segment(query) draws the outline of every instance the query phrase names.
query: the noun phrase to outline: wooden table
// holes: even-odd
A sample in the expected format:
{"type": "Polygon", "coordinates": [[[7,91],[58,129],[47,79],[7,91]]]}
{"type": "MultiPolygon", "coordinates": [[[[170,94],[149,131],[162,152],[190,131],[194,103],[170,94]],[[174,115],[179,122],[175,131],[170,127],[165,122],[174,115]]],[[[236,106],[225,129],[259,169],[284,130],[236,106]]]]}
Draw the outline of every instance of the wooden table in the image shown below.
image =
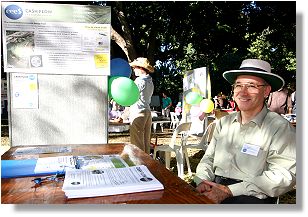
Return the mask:
{"type": "Polygon", "coordinates": [[[118,204],[122,203],[127,204],[211,204],[213,202],[205,196],[198,193],[194,188],[165,168],[165,166],[157,161],[153,160],[150,156],[135,146],[130,144],[115,143],[115,144],[80,145],[72,145],[72,152],[64,153],[43,154],[35,155],[11,155],[17,147],[12,148],[2,156],[2,159],[24,159],[65,155],[107,154],[120,154],[123,159],[136,165],[146,165],[151,172],[164,186],[164,190],[136,193],[108,196],[85,198],[68,199],[62,190],[63,182],[53,182],[44,184],[36,189],[31,187],[35,186],[32,181],[33,177],[1,179],[1,203],[4,204],[118,204]]]}

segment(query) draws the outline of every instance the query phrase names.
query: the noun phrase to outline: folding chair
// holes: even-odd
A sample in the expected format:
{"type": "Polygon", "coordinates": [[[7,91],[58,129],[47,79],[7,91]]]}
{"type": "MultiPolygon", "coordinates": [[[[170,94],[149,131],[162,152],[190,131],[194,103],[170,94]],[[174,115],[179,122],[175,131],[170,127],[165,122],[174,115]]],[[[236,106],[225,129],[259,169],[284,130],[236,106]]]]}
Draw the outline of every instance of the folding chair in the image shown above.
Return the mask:
{"type": "Polygon", "coordinates": [[[175,113],[176,112],[170,112],[170,116],[171,120],[170,129],[174,129],[173,130],[179,125],[180,121],[177,117],[175,113]]]}
{"type": "Polygon", "coordinates": [[[212,138],[213,134],[216,124],[215,120],[214,122],[213,120],[207,127],[199,142],[195,144],[187,144],[183,147],[186,149],[188,148],[197,149],[201,149],[205,151],[206,151],[207,147],[210,142],[212,138]]]}
{"type": "Polygon", "coordinates": [[[187,144],[187,142],[189,135],[184,139],[186,140],[184,143],[183,149],[183,153],[186,155],[185,159],[187,159],[187,165],[189,165],[188,169],[188,173],[191,174],[192,174],[189,161],[187,149],[189,148],[192,149],[200,149],[206,151],[207,148],[212,138],[213,134],[216,124],[215,120],[214,122],[213,120],[207,127],[201,139],[198,143],[194,144],[187,144]]]}
{"type": "Polygon", "coordinates": [[[165,153],[165,164],[168,169],[170,169],[170,164],[171,152],[175,152],[176,156],[178,175],[179,177],[183,178],[184,174],[184,157],[186,157],[187,167],[190,168],[189,162],[188,159],[188,155],[184,156],[182,147],[186,144],[182,144],[187,140],[183,139],[185,138],[185,134],[189,131],[191,126],[191,122],[187,122],[189,123],[182,123],[177,126],[174,131],[171,139],[169,144],[158,145],[154,147],[153,159],[157,159],[156,158],[157,151],[164,151],[165,153]],[[176,140],[179,135],[181,135],[181,137],[180,144],[178,144],[176,140]]]}

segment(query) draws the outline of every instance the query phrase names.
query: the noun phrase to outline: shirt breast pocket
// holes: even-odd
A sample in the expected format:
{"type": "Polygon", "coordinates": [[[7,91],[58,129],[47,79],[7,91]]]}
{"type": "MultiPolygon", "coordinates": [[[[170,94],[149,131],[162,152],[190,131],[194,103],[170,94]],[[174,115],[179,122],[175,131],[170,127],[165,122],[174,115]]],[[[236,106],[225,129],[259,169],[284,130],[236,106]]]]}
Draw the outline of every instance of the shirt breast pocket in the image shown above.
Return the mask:
{"type": "Polygon", "coordinates": [[[252,155],[245,153],[240,152],[236,157],[235,160],[239,170],[240,170],[244,173],[250,175],[248,176],[254,177],[262,174],[262,173],[266,167],[266,159],[268,152],[269,151],[264,151],[263,149],[259,149],[257,156],[252,155]]]}

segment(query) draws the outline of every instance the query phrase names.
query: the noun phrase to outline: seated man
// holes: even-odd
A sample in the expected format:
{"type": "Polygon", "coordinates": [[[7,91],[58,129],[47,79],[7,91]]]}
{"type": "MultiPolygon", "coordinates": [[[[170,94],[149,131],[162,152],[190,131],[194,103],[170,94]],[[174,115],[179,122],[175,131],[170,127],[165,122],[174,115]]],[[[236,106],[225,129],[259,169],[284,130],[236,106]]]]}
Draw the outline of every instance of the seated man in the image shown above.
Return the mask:
{"type": "Polygon", "coordinates": [[[122,112],[120,116],[112,120],[110,120],[110,122],[121,123],[127,123],[129,122],[130,108],[131,107],[125,107],[124,111],[122,112]]]}
{"type": "Polygon", "coordinates": [[[296,182],[296,153],[295,128],[286,120],[277,113],[269,111],[265,104],[265,100],[271,92],[280,89],[284,84],[284,80],[278,75],[271,73],[271,65],[263,60],[249,59],[243,61],[239,70],[235,70],[224,72],[223,76],[229,83],[233,84],[234,98],[238,106],[240,111],[223,117],[217,121],[212,140],[198,166],[196,172],[195,181],[197,185],[197,190],[217,203],[248,203],[252,204],[261,203],[275,203],[278,196],[292,190],[296,182]]]}
{"type": "Polygon", "coordinates": [[[113,120],[119,119],[121,116],[123,112],[124,108],[125,107],[121,106],[112,99],[111,98],[110,104],[111,108],[109,108],[109,120],[113,122],[113,120]]]}

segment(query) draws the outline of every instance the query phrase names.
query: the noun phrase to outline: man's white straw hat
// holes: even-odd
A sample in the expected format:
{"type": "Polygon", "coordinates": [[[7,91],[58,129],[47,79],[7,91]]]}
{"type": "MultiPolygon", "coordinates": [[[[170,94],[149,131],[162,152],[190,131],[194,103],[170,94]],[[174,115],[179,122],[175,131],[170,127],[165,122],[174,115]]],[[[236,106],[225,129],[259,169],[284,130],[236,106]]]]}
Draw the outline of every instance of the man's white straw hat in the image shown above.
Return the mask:
{"type": "Polygon", "coordinates": [[[242,63],[239,69],[237,70],[233,70],[227,71],[223,73],[223,76],[229,83],[234,84],[235,81],[238,75],[250,75],[260,77],[266,81],[272,88],[271,90],[272,92],[276,91],[280,89],[284,86],[285,82],[283,78],[271,72],[271,67],[269,63],[265,61],[257,59],[247,59],[242,62],[242,63]]]}

